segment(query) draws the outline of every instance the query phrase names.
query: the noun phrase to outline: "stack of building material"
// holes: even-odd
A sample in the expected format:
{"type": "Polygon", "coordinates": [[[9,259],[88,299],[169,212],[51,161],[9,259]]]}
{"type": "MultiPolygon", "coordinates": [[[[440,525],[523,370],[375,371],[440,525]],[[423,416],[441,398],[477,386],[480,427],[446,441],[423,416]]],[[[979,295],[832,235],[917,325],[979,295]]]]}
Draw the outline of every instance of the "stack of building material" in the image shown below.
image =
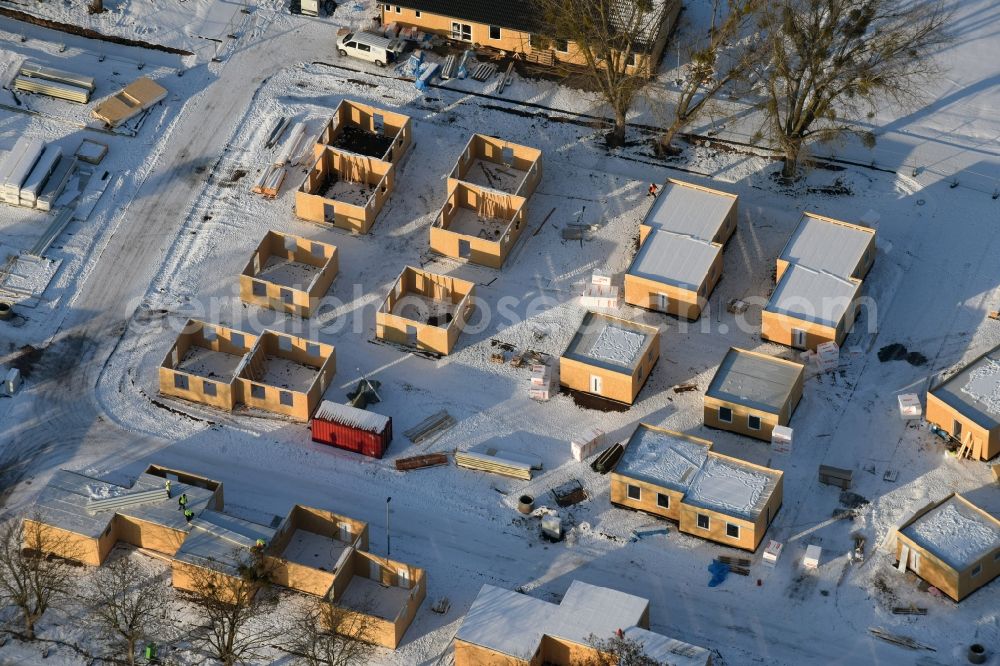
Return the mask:
{"type": "Polygon", "coordinates": [[[574,460],[581,461],[589,457],[599,449],[604,446],[605,438],[605,432],[597,428],[591,428],[571,440],[571,450],[574,460]]]}
{"type": "Polygon", "coordinates": [[[446,454],[440,453],[432,453],[397,459],[395,463],[396,470],[405,471],[449,464],[446,454]]]}
{"type": "Polygon", "coordinates": [[[592,272],[591,284],[593,285],[609,287],[611,286],[611,275],[608,271],[597,269],[592,272]]]}
{"type": "Polygon", "coordinates": [[[282,167],[292,161],[298,154],[301,142],[305,134],[306,128],[305,122],[300,121],[295,124],[290,132],[288,137],[284,143],[282,149],[276,157],[273,163],[276,166],[282,167]]]}
{"type": "Polygon", "coordinates": [[[821,556],[822,548],[817,545],[808,545],[803,561],[803,566],[805,569],[814,570],[818,568],[821,556]]]}
{"type": "Polygon", "coordinates": [[[75,157],[84,162],[91,164],[97,165],[102,162],[108,151],[108,145],[89,139],[83,139],[75,153],[75,157]]]}
{"type": "Polygon", "coordinates": [[[167,92],[163,87],[146,77],[140,77],[122,90],[98,103],[92,111],[92,115],[109,127],[116,127],[129,120],[164,99],[167,92]]]}
{"type": "Polygon", "coordinates": [[[58,146],[50,145],[44,149],[42,154],[20,189],[19,202],[20,206],[34,208],[43,188],[58,165],[62,155],[62,150],[58,146]]]}
{"type": "Polygon", "coordinates": [[[504,475],[525,480],[530,480],[532,476],[532,469],[541,468],[541,459],[521,453],[501,450],[486,446],[481,446],[465,452],[459,451],[455,453],[456,464],[462,467],[504,475]]]}
{"type": "Polygon", "coordinates": [[[30,174],[40,158],[44,149],[44,143],[40,140],[22,137],[15,144],[11,151],[6,154],[0,164],[0,200],[16,205],[20,204],[20,193],[21,187],[30,174]]]}
{"type": "Polygon", "coordinates": [[[602,308],[613,309],[619,307],[619,288],[616,286],[606,286],[595,284],[591,284],[586,286],[581,297],[581,305],[591,309],[602,308]]]}
{"type": "Polygon", "coordinates": [[[772,451],[777,454],[788,455],[792,453],[793,437],[793,429],[786,426],[777,425],[773,427],[771,441],[772,447],[772,451]]]}
{"type": "Polygon", "coordinates": [[[836,369],[839,365],[840,359],[840,352],[839,347],[835,341],[829,341],[817,345],[816,352],[816,361],[821,372],[829,372],[836,369]]]}
{"type": "Polygon", "coordinates": [[[767,545],[763,554],[762,559],[764,563],[774,567],[782,551],[783,547],[782,543],[774,540],[770,540],[767,545]]]}
{"type": "Polygon", "coordinates": [[[8,395],[13,396],[21,386],[22,381],[19,369],[15,368],[10,368],[5,377],[3,386],[4,390],[8,395]]]}
{"type": "Polygon", "coordinates": [[[455,425],[456,421],[446,410],[441,410],[421,422],[412,428],[403,433],[412,443],[417,444],[431,441],[441,434],[455,425]]]}
{"type": "Polygon", "coordinates": [[[276,166],[272,164],[266,166],[250,191],[268,198],[275,198],[278,194],[285,178],[286,174],[286,169],[282,166],[276,166]]]}
{"type": "Polygon", "coordinates": [[[55,202],[63,192],[77,166],[77,161],[76,157],[63,156],[48,179],[36,201],[35,205],[37,209],[45,211],[51,210],[55,202]]]}
{"type": "Polygon", "coordinates": [[[529,381],[529,397],[534,400],[543,401],[549,400],[551,396],[552,376],[552,370],[549,365],[542,363],[531,364],[530,369],[531,373],[529,381]]]}
{"type": "Polygon", "coordinates": [[[25,62],[21,67],[19,72],[14,81],[14,88],[21,91],[45,94],[52,97],[85,104],[89,102],[91,93],[95,90],[94,78],[47,67],[31,62],[25,62]]]}
{"type": "Polygon", "coordinates": [[[910,393],[908,394],[901,394],[897,396],[900,414],[902,419],[909,420],[920,419],[922,415],[922,410],[918,395],[910,393]]]}

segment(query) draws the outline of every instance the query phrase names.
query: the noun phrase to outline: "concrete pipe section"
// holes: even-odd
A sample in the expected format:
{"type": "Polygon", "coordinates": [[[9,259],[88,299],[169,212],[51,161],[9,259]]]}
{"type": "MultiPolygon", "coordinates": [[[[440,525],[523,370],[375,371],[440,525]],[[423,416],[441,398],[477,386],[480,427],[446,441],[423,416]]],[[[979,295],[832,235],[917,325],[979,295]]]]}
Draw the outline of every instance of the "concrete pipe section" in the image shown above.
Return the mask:
{"type": "Polygon", "coordinates": [[[13,316],[13,307],[12,303],[5,301],[0,301],[0,320],[4,320],[9,319],[13,316]]]}
{"type": "Polygon", "coordinates": [[[982,664],[986,662],[987,656],[985,647],[982,645],[977,643],[969,646],[967,655],[969,663],[978,664],[982,664]]]}
{"type": "Polygon", "coordinates": [[[533,497],[529,495],[522,495],[519,499],[518,507],[518,511],[523,514],[530,514],[533,509],[533,497]]]}

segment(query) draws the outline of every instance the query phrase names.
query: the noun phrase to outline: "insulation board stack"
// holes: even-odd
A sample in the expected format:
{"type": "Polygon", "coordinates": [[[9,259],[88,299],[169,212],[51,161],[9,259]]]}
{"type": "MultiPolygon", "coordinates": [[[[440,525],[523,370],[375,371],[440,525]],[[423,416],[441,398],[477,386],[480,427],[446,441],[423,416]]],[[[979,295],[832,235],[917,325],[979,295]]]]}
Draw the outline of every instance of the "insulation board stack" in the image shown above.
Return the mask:
{"type": "Polygon", "coordinates": [[[803,568],[810,570],[815,570],[818,568],[822,552],[822,548],[817,545],[808,545],[803,561],[803,568]]]}
{"type": "Polygon", "coordinates": [[[36,201],[36,208],[40,210],[47,211],[51,210],[57,200],[64,190],[75,170],[77,163],[76,158],[72,158],[67,156],[63,156],[48,179],[36,201]]]}
{"type": "Polygon", "coordinates": [[[592,274],[591,284],[597,286],[611,287],[611,276],[609,272],[597,268],[592,274]]]}
{"type": "Polygon", "coordinates": [[[484,451],[473,451],[463,452],[459,451],[455,453],[455,461],[458,466],[476,470],[489,472],[524,480],[530,480],[532,475],[532,468],[531,464],[505,457],[503,452],[490,449],[484,451]]]}
{"type": "Polygon", "coordinates": [[[305,122],[300,121],[295,124],[289,134],[288,138],[285,142],[281,151],[275,159],[273,165],[277,167],[281,167],[289,163],[297,154],[302,139],[305,134],[306,128],[305,122]]]}
{"type": "Polygon", "coordinates": [[[908,393],[910,394],[901,394],[897,396],[900,414],[903,420],[911,420],[920,419],[922,415],[922,410],[919,398],[917,394],[908,393]]]}
{"type": "Polygon", "coordinates": [[[589,457],[599,449],[604,447],[605,437],[605,432],[597,428],[591,428],[571,440],[571,450],[574,460],[581,461],[589,457]]]}
{"type": "Polygon", "coordinates": [[[91,93],[95,90],[94,78],[43,66],[33,62],[25,62],[21,67],[14,81],[15,89],[30,92],[44,94],[52,97],[85,104],[89,102],[91,93]]]}
{"type": "Polygon", "coordinates": [[[786,426],[777,425],[773,427],[771,439],[772,451],[777,454],[788,455],[792,453],[793,439],[793,429],[786,426]]]}
{"type": "Polygon", "coordinates": [[[545,364],[534,364],[530,366],[529,393],[529,397],[534,400],[545,401],[549,400],[551,396],[552,376],[551,367],[545,364]]]}
{"type": "Polygon", "coordinates": [[[613,309],[619,307],[619,288],[616,286],[607,286],[595,284],[591,284],[586,286],[581,297],[581,305],[590,308],[602,308],[613,309]]]}
{"type": "Polygon", "coordinates": [[[769,540],[762,557],[764,563],[771,566],[775,566],[778,559],[782,551],[783,547],[783,543],[773,540],[769,540]]]}
{"type": "Polygon", "coordinates": [[[19,198],[19,202],[21,206],[34,208],[44,186],[54,171],[62,157],[62,150],[58,146],[49,145],[44,150],[41,156],[21,188],[19,198]]]}
{"type": "Polygon", "coordinates": [[[44,144],[41,140],[22,137],[15,144],[13,148],[5,157],[0,166],[0,196],[4,202],[19,205],[21,187],[40,158],[44,148],[44,144]]]}
{"type": "Polygon", "coordinates": [[[829,372],[834,370],[839,366],[840,358],[840,352],[839,347],[836,342],[829,341],[817,345],[816,352],[816,361],[821,372],[829,372]]]}

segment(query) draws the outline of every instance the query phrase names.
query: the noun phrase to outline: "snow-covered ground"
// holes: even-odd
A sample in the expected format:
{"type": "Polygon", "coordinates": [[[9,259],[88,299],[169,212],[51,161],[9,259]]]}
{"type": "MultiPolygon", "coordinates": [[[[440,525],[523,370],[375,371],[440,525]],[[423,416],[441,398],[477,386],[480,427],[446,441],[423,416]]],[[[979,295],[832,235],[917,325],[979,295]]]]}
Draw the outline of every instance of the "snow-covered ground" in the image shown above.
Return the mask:
{"type": "MultiPolygon", "coordinates": [[[[650,157],[643,142],[610,154],[581,112],[594,111],[577,92],[535,81],[517,80],[503,101],[436,87],[425,96],[384,70],[334,58],[329,44],[336,24],[363,16],[363,11],[320,21],[279,14],[219,63],[191,65],[190,60],[119,46],[122,59],[145,60],[173,94],[134,138],[110,137],[109,167],[122,177],[88,221],[62,240],[63,267],[24,327],[0,327],[0,359],[24,343],[41,349],[20,395],[0,401],[0,460],[5,460],[6,510],[21,511],[55,468],[66,467],[127,478],[154,461],[224,481],[227,511],[265,524],[299,502],[369,521],[374,552],[385,553],[385,497],[392,496],[392,557],[427,569],[429,598],[450,597],[451,611],[437,616],[425,602],[397,652],[379,651],[380,664],[436,663],[483,582],[556,600],[575,578],[650,598],[652,629],[715,650],[724,664],[956,663],[969,642],[1000,646],[996,582],[958,604],[927,594],[893,570],[887,536],[912,511],[956,489],[997,511],[997,494],[986,465],[947,458],[937,437],[898,418],[896,393],[923,392],[931,375],[1000,343],[1000,325],[984,317],[1000,300],[996,201],[962,177],[954,189],[944,171],[972,159],[984,173],[1000,166],[995,145],[976,148],[996,121],[984,109],[964,106],[965,123],[947,141],[913,140],[897,163],[865,166],[819,169],[791,190],[774,184],[774,164],[756,155],[699,145],[669,166],[650,157]],[[635,252],[639,224],[649,205],[645,186],[670,175],[739,194],[738,230],[726,247],[724,276],[700,322],[692,324],[625,306],[614,314],[662,328],[661,358],[635,405],[625,413],[582,409],[562,394],[543,404],[527,399],[528,370],[490,362],[502,343],[559,356],[584,316],[573,286],[599,267],[620,278],[635,252]],[[759,340],[760,307],[773,287],[774,261],[804,209],[855,222],[871,209],[879,212],[877,259],[862,291],[871,301],[845,345],[841,369],[830,375],[811,372],[794,419],[795,447],[790,456],[773,455],[766,444],[702,426],[702,393],[730,345],[793,358],[791,350],[759,340]],[[766,568],[755,555],[751,574],[707,588],[711,558],[735,552],[677,532],[671,524],[609,507],[607,479],[570,458],[569,439],[593,425],[624,441],[640,421],[707,438],[722,452],[784,471],[784,503],[767,535],[786,544],[777,568],[766,568]],[[192,316],[256,332],[271,327],[336,345],[338,375],[324,397],[341,403],[362,375],[382,382],[376,412],[393,416],[396,437],[384,461],[363,458],[311,443],[307,426],[244,410],[228,414],[157,396],[157,368],[182,322],[192,316]],[[276,200],[264,200],[248,190],[271,155],[262,145],[279,116],[305,120],[314,134],[344,97],[401,111],[413,119],[413,145],[397,169],[395,190],[369,236],[353,236],[298,220],[291,209],[305,167],[296,167],[276,200]],[[445,178],[472,132],[492,134],[542,149],[544,176],[530,202],[527,228],[501,272],[429,255],[427,230],[445,195],[445,178]],[[374,313],[403,266],[411,264],[476,282],[477,312],[452,355],[435,361],[374,342],[374,313]],[[339,249],[340,273],[321,312],[307,321],[240,304],[237,277],[268,228],[329,242],[339,249]],[[393,459],[418,454],[486,445],[541,456],[545,468],[527,483],[448,466],[404,473],[395,471],[393,459]],[[516,513],[517,498],[527,492],[543,507],[555,507],[549,490],[573,478],[582,482],[589,499],[561,513],[570,532],[565,542],[549,545],[538,538],[538,519],[516,513]],[[400,433],[443,408],[458,424],[434,442],[414,446],[400,433]],[[856,498],[815,482],[819,463],[854,469],[856,498]],[[920,656],[869,637],[870,625],[911,636],[938,649],[920,656]],[[878,361],[877,350],[894,342],[925,356],[925,365],[878,361]],[[564,241],[561,229],[579,221],[598,225],[591,241],[564,241]],[[804,573],[799,562],[810,543],[824,548],[818,572],[804,573]],[[848,562],[855,530],[869,541],[865,564],[848,562]],[[912,603],[930,608],[926,617],[893,615],[890,607],[912,603]],[[729,314],[724,305],[735,297],[753,304],[745,318],[729,314]],[[670,532],[635,541],[632,532],[652,525],[670,532]],[[908,165],[915,154],[929,167],[914,177],[908,165]],[[516,104],[518,99],[566,110],[559,113],[516,104]],[[688,382],[701,391],[675,393],[671,387],[688,382]]],[[[970,76],[994,77],[987,2],[962,3],[959,16],[987,12],[946,58],[971,68],[951,74],[959,91],[970,76]]],[[[77,128],[48,116],[0,115],[0,149],[22,132],[72,144],[77,128]]],[[[958,124],[948,87],[919,119],[884,120],[888,136],[958,124]]],[[[33,242],[38,222],[6,206],[0,212],[3,243],[21,248],[33,242]]],[[[13,46],[58,60],[60,37],[31,27],[33,38],[13,46]]],[[[46,618],[41,633],[86,642],[68,614],[46,618]]],[[[41,649],[12,642],[0,650],[0,660],[33,661],[41,649]]],[[[974,96],[987,105],[997,91],[985,84],[974,96]]],[[[95,49],[93,41],[65,38],[75,48],[95,49]]],[[[74,664],[74,654],[61,648],[54,657],[74,664]]]]}

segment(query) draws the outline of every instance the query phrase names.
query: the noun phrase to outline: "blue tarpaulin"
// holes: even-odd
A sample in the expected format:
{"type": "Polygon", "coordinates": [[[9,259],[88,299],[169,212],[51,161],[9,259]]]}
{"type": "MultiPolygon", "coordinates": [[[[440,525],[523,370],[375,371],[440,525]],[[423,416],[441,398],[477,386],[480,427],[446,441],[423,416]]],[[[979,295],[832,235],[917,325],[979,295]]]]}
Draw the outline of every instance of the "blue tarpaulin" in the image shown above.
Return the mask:
{"type": "Polygon", "coordinates": [[[708,584],[709,587],[715,587],[719,585],[727,578],[729,571],[729,567],[726,565],[716,561],[714,561],[707,567],[712,576],[708,584]]]}

